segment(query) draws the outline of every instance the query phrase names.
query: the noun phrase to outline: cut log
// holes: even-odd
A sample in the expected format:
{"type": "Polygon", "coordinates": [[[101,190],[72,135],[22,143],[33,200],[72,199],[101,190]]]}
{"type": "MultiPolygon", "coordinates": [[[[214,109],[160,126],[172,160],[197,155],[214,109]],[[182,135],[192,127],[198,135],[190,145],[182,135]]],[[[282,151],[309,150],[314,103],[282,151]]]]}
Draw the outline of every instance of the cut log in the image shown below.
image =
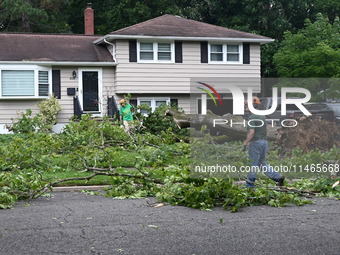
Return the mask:
{"type": "MultiPolygon", "coordinates": [[[[224,136],[228,136],[229,140],[245,140],[247,132],[246,125],[246,120],[241,116],[236,116],[229,114],[223,116],[219,116],[212,113],[209,110],[206,115],[196,114],[187,114],[183,113],[170,109],[166,111],[166,116],[171,116],[176,124],[180,129],[185,128],[194,128],[197,130],[201,130],[204,125],[210,130],[213,135],[224,136]]],[[[271,126],[267,128],[267,138],[270,140],[275,140],[276,136],[276,132],[278,128],[271,126]]]]}

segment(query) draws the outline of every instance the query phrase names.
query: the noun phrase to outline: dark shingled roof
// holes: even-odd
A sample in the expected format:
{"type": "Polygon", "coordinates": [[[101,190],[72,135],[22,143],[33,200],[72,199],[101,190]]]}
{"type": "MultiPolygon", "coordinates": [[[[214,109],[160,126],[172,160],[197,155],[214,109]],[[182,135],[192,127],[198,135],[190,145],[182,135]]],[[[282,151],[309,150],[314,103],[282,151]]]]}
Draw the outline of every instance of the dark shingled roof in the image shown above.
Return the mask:
{"type": "Polygon", "coordinates": [[[129,35],[152,36],[163,36],[186,37],[201,37],[224,38],[236,38],[259,39],[270,39],[270,38],[262,36],[244,32],[226,28],[224,27],[213,25],[176,16],[166,14],[162,16],[118,30],[110,33],[110,35],[129,35]]]}
{"type": "Polygon", "coordinates": [[[93,41],[99,38],[99,36],[71,35],[59,34],[32,34],[10,33],[0,33],[0,61],[51,61],[74,62],[113,62],[112,56],[105,47],[94,45],[93,41]]]}

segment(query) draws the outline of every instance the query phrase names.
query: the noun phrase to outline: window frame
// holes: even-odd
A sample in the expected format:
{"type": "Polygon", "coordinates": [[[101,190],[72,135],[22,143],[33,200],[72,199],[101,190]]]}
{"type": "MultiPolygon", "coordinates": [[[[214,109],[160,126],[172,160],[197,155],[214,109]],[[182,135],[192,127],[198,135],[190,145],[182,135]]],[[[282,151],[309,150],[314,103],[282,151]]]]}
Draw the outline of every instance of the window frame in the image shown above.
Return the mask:
{"type": "Polygon", "coordinates": [[[223,44],[209,44],[209,50],[210,48],[209,57],[211,59],[208,59],[212,62],[218,62],[220,63],[224,61],[224,53],[225,55],[223,44]],[[217,60],[212,60],[211,61],[212,57],[213,54],[220,55],[222,55],[222,59],[221,61],[217,60]],[[221,50],[223,51],[212,51],[212,46],[215,45],[222,46],[221,50]]]}
{"type": "Polygon", "coordinates": [[[137,106],[138,106],[142,105],[139,103],[142,101],[150,101],[151,103],[151,112],[154,112],[157,107],[156,106],[156,101],[166,101],[166,105],[168,105],[170,102],[170,97],[138,97],[137,100],[137,106]]]}
{"type": "Polygon", "coordinates": [[[175,42],[173,41],[157,41],[143,40],[141,41],[137,41],[137,63],[175,63],[175,42]],[[153,53],[153,59],[151,60],[147,60],[141,59],[140,52],[141,54],[141,43],[152,43],[153,47],[152,51],[153,53]],[[158,44],[163,44],[161,43],[166,43],[170,44],[170,60],[159,60],[158,57],[158,44]]]}
{"type": "Polygon", "coordinates": [[[84,111],[84,113],[88,113],[95,117],[102,117],[103,115],[103,101],[102,103],[103,95],[103,69],[101,68],[97,68],[93,67],[95,68],[78,68],[78,92],[79,90],[78,96],[81,108],[83,109],[84,108],[83,101],[83,72],[97,72],[98,74],[98,111],[84,111]]]}
{"type": "Polygon", "coordinates": [[[47,99],[52,93],[52,68],[50,67],[46,67],[34,65],[10,66],[12,65],[0,65],[0,99],[47,99]],[[34,73],[34,95],[32,96],[23,95],[11,96],[3,96],[2,74],[3,71],[33,71],[34,73]],[[39,96],[39,71],[47,71],[48,73],[48,94],[45,96],[39,96]]]}
{"type": "Polygon", "coordinates": [[[243,44],[241,43],[234,43],[216,42],[209,42],[208,45],[208,63],[211,64],[243,64],[243,44]],[[213,45],[222,45],[222,61],[211,60],[211,54],[216,54],[219,52],[215,52],[211,50],[211,46],[213,45]],[[235,55],[238,53],[228,52],[227,50],[227,46],[238,46],[239,51],[238,52],[239,60],[237,61],[228,61],[227,58],[228,54],[232,54],[235,55]]]}

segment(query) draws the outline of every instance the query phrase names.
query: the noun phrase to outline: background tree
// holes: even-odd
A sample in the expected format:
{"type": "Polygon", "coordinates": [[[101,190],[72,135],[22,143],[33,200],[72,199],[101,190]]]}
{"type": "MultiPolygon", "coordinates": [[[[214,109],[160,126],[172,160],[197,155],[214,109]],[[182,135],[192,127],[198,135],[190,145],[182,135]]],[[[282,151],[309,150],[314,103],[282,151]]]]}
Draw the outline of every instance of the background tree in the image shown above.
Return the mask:
{"type": "Polygon", "coordinates": [[[0,0],[0,31],[30,32],[52,32],[56,33],[65,32],[70,32],[70,28],[67,22],[67,17],[60,11],[67,6],[69,1],[67,0],[58,0],[54,1],[50,0],[0,0]]]}
{"type": "Polygon", "coordinates": [[[275,55],[274,58],[280,76],[285,77],[319,77],[323,78],[336,77],[340,77],[340,25],[339,18],[336,18],[332,25],[327,18],[325,18],[322,14],[318,14],[315,22],[313,23],[307,18],[305,28],[301,29],[295,34],[288,32],[285,33],[285,38],[282,43],[282,46],[275,55]]]}
{"type": "MultiPolygon", "coordinates": [[[[334,23],[330,23],[327,17],[323,16],[322,14],[318,14],[314,23],[312,23],[308,18],[306,21],[305,28],[301,29],[295,34],[288,32],[285,33],[285,38],[282,43],[282,46],[274,56],[274,61],[280,76],[287,78],[328,78],[335,77],[340,78],[340,25],[339,18],[335,18],[334,23]]],[[[338,86],[322,82],[305,85],[316,94],[321,92],[326,93],[325,96],[339,97],[340,92],[338,86]]]]}
{"type": "MultiPolygon", "coordinates": [[[[181,15],[179,16],[190,18],[197,20],[201,20],[204,18],[201,14],[202,10],[205,10],[210,0],[201,1],[199,0],[175,0],[171,1],[167,0],[146,0],[142,1],[136,0],[92,0],[93,8],[95,11],[95,34],[106,34],[116,30],[160,16],[164,14],[181,15]]],[[[70,1],[70,5],[66,12],[68,13],[69,19],[69,23],[73,32],[76,33],[83,33],[83,11],[88,0],[70,1]]]]}
{"type": "Polygon", "coordinates": [[[327,15],[327,16],[330,21],[330,22],[334,22],[336,18],[340,16],[340,1],[336,0],[314,0],[315,8],[316,11],[324,14],[327,15]]]}
{"type": "MultiPolygon", "coordinates": [[[[69,33],[84,34],[84,16],[83,12],[88,2],[92,2],[95,13],[95,34],[106,34],[116,30],[166,14],[178,15],[186,18],[266,36],[276,39],[275,43],[266,44],[261,47],[261,66],[262,77],[277,77],[282,74],[282,70],[278,72],[277,65],[273,65],[273,56],[279,50],[286,31],[294,34],[301,29],[305,28],[305,20],[309,19],[311,23],[316,20],[317,12],[327,16],[331,24],[336,23],[336,17],[340,15],[340,2],[336,0],[302,0],[296,1],[284,0],[173,0],[54,0],[0,0],[0,31],[34,32],[53,33],[69,33]]],[[[327,44],[319,45],[320,49],[316,52],[322,57],[322,52],[330,53],[327,44]]],[[[322,67],[315,73],[322,75],[322,67]]],[[[333,70],[329,67],[325,67],[329,71],[333,70]]]]}

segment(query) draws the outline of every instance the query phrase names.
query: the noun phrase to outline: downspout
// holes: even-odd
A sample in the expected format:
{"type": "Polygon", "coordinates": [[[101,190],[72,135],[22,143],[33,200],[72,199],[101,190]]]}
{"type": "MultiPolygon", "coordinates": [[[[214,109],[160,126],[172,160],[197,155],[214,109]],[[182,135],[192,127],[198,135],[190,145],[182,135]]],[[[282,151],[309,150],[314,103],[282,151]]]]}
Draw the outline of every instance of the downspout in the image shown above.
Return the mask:
{"type": "Polygon", "coordinates": [[[113,51],[112,54],[114,62],[117,62],[115,57],[116,55],[116,49],[114,44],[106,40],[106,38],[104,38],[104,42],[112,46],[113,48],[114,53],[113,51]]]}

